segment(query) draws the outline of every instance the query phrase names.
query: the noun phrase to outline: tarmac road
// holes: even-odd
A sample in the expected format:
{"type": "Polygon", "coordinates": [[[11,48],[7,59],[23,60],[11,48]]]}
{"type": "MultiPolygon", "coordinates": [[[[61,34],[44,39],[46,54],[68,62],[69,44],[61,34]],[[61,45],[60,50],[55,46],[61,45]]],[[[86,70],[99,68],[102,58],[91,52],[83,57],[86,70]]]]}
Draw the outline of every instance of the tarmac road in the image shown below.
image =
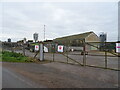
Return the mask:
{"type": "Polygon", "coordinates": [[[43,86],[39,85],[38,84],[34,82],[29,79],[26,78],[28,77],[23,77],[23,76],[7,68],[3,67],[2,70],[2,88],[45,88],[43,86]]]}
{"type": "Polygon", "coordinates": [[[52,88],[117,88],[118,86],[118,71],[107,70],[103,69],[87,67],[78,66],[66,64],[54,62],[52,63],[41,64],[33,63],[11,63],[3,62],[2,73],[2,87],[5,88],[47,88],[45,87],[52,88]]]}

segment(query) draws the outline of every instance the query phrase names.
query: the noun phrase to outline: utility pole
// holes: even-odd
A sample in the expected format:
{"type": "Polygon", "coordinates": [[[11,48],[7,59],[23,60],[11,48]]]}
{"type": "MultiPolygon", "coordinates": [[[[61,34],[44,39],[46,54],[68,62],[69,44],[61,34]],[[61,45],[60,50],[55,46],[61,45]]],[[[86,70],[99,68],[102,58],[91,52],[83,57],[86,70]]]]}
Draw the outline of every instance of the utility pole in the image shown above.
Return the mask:
{"type": "Polygon", "coordinates": [[[44,42],[45,40],[45,24],[44,26],[44,42]]]}

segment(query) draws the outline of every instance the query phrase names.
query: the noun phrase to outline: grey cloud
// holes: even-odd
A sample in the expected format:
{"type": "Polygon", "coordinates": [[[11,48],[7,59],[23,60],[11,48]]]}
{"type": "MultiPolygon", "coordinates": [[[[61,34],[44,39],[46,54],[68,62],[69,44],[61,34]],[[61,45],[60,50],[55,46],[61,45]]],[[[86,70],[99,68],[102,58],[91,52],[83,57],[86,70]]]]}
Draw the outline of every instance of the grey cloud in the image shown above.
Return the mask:
{"type": "MultiPolygon", "coordinates": [[[[45,23],[46,27],[46,38],[53,38],[51,39],[58,37],[80,33],[82,32],[94,30],[93,31],[98,34],[102,31],[107,32],[108,32],[108,36],[116,36],[117,34],[117,9],[117,4],[112,2],[113,3],[97,3],[99,2],[93,3],[88,3],[90,2],[83,3],[79,2],[75,3],[68,3],[70,2],[64,3],[66,2],[60,3],[52,3],[46,2],[48,3],[4,3],[4,21],[3,19],[4,25],[4,34],[10,30],[11,33],[15,32],[16,34],[14,38],[19,37],[23,38],[24,37],[28,37],[26,38],[32,39],[32,35],[34,32],[38,32],[39,34],[39,40],[43,40],[43,26],[45,23]],[[115,30],[115,33],[109,33],[111,31],[112,31],[115,30]]],[[[115,38],[112,40],[116,40],[115,38]]]]}

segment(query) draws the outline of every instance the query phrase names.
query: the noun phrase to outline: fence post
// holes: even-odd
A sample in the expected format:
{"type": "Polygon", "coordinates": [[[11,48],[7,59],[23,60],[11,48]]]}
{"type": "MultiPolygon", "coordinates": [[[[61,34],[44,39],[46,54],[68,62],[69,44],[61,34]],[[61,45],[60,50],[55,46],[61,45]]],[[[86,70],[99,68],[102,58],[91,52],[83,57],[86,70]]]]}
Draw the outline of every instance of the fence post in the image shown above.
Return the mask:
{"type": "Polygon", "coordinates": [[[54,42],[52,47],[53,49],[53,63],[54,61],[54,57],[55,49],[55,45],[54,42]]]}
{"type": "Polygon", "coordinates": [[[106,50],[107,50],[106,46],[107,48],[106,43],[105,41],[105,67],[106,69],[107,67],[107,51],[106,50]]]}
{"type": "Polygon", "coordinates": [[[84,46],[86,46],[85,41],[84,39],[83,44],[83,64],[85,67],[86,63],[86,54],[85,56],[86,51],[86,47],[84,46]]]}
{"type": "Polygon", "coordinates": [[[25,47],[23,42],[23,54],[25,57],[25,47]]]}
{"type": "Polygon", "coordinates": [[[11,51],[14,52],[13,47],[13,45],[11,41],[10,43],[11,47],[11,51]]]}
{"type": "Polygon", "coordinates": [[[43,43],[40,43],[40,61],[43,61],[44,59],[44,47],[43,43]]]}
{"type": "Polygon", "coordinates": [[[70,45],[67,45],[67,64],[68,62],[68,46],[70,45]]]}

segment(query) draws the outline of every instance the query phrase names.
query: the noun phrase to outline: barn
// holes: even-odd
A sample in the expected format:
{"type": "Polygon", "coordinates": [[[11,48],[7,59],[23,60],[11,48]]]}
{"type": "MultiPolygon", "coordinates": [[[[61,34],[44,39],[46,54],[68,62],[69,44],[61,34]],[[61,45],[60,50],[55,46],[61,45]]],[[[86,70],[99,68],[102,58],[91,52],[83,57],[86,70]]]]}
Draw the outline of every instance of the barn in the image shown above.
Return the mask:
{"type": "Polygon", "coordinates": [[[86,50],[87,51],[93,50],[97,50],[98,49],[94,47],[99,47],[99,43],[93,43],[96,42],[100,42],[100,40],[98,36],[92,31],[88,32],[87,32],[79,34],[67,36],[54,39],[53,42],[59,43],[57,44],[60,45],[69,46],[69,48],[79,49],[77,48],[82,49],[83,49],[83,45],[85,45],[82,43],[86,42],[84,43],[88,43],[90,44],[85,44],[86,50]]]}

